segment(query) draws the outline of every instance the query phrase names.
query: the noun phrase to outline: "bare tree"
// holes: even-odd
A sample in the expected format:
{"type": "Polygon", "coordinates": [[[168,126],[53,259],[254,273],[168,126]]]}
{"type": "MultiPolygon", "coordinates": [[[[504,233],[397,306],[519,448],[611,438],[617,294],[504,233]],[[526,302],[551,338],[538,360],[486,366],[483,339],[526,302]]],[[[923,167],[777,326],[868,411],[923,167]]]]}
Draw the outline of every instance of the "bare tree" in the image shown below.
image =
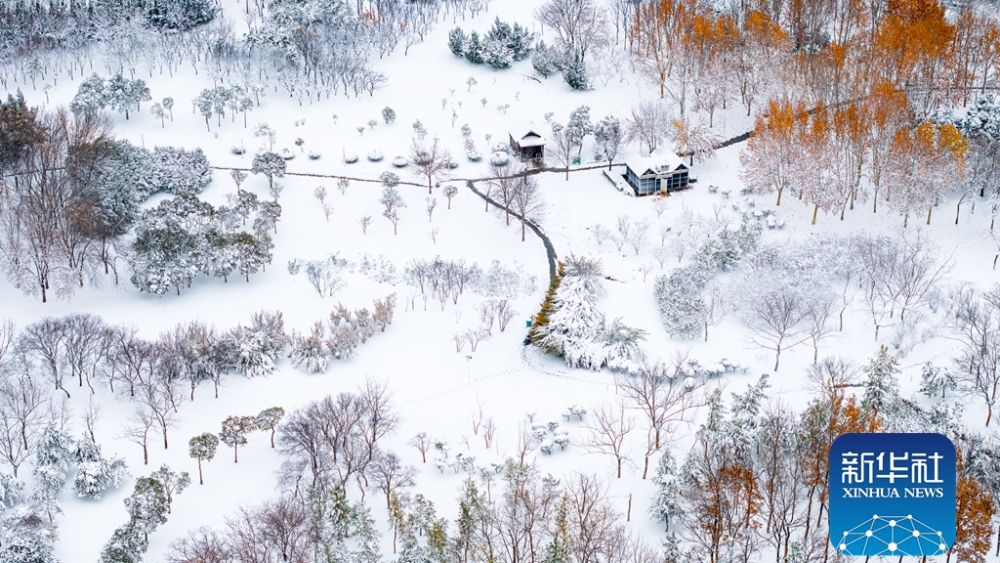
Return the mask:
{"type": "Polygon", "coordinates": [[[670,115],[665,105],[659,101],[649,101],[641,103],[632,110],[626,127],[628,139],[646,145],[646,151],[649,155],[656,149],[671,125],[670,115]]]}
{"type": "Polygon", "coordinates": [[[20,337],[18,343],[18,349],[28,357],[37,360],[47,370],[56,390],[62,390],[68,398],[70,395],[63,385],[63,376],[61,368],[66,338],[65,324],[60,320],[48,317],[26,326],[20,337]]]}
{"type": "Polygon", "coordinates": [[[138,445],[142,448],[144,465],[148,465],[149,461],[149,451],[148,447],[149,439],[149,435],[156,421],[148,406],[141,402],[136,405],[134,413],[123,428],[122,437],[138,445]]]}
{"type": "Polygon", "coordinates": [[[1000,394],[1000,285],[980,298],[976,298],[971,292],[961,294],[955,317],[961,344],[961,353],[958,360],[962,380],[966,391],[983,399],[987,408],[986,427],[991,423],[993,408],[1000,394]]]}
{"type": "Polygon", "coordinates": [[[186,536],[172,544],[167,559],[167,563],[234,563],[233,556],[225,540],[218,532],[206,527],[201,527],[193,530],[186,536]]]}
{"type": "Polygon", "coordinates": [[[696,409],[703,404],[703,398],[699,392],[705,385],[704,380],[685,383],[685,379],[679,371],[687,357],[679,354],[673,368],[668,368],[662,364],[643,363],[637,375],[620,375],[615,381],[618,392],[632,403],[632,408],[641,412],[646,422],[652,448],[645,455],[643,474],[647,473],[651,454],[662,447],[665,439],[671,434],[673,426],[680,423],[689,422],[696,409]]]}
{"type": "MultiPolygon", "coordinates": [[[[510,212],[516,188],[516,176],[513,167],[508,163],[498,165],[491,163],[490,170],[491,179],[488,184],[492,189],[488,196],[492,194],[498,198],[505,214],[505,224],[510,225],[510,212]]],[[[487,211],[489,205],[487,201],[487,211]]]]}
{"type": "Polygon", "coordinates": [[[573,163],[576,144],[575,136],[570,128],[558,123],[553,122],[551,126],[552,132],[550,139],[550,145],[553,149],[558,163],[565,168],[565,178],[568,182],[569,178],[570,167],[573,163]]]}
{"type": "Polygon", "coordinates": [[[614,511],[608,503],[606,486],[601,483],[596,476],[580,473],[568,485],[566,492],[570,553],[574,557],[570,560],[583,562],[612,561],[616,560],[609,556],[609,552],[613,551],[615,542],[621,539],[621,515],[614,511]]]}
{"type": "Polygon", "coordinates": [[[625,439],[635,426],[632,418],[626,415],[626,409],[619,403],[611,408],[606,406],[595,410],[591,422],[587,428],[592,433],[586,446],[589,451],[614,456],[616,463],[617,478],[622,478],[622,469],[625,462],[629,461],[628,453],[625,449],[625,439]]]}
{"type": "Polygon", "coordinates": [[[416,470],[412,467],[403,465],[396,454],[379,452],[374,458],[368,470],[371,477],[375,484],[385,496],[387,510],[391,508],[391,499],[394,492],[401,488],[412,487],[415,483],[416,470]]]}
{"type": "Polygon", "coordinates": [[[804,509],[805,485],[807,477],[798,456],[793,454],[799,446],[797,437],[800,430],[796,424],[794,412],[783,408],[777,408],[762,415],[756,448],[755,464],[757,468],[762,510],[765,521],[763,528],[758,531],[761,537],[775,549],[776,562],[787,560],[793,535],[804,526],[807,516],[804,509]]]}
{"type": "Polygon", "coordinates": [[[97,316],[88,314],[75,314],[62,319],[65,332],[65,359],[70,368],[72,377],[78,380],[78,386],[83,387],[85,378],[93,393],[93,388],[90,382],[90,375],[94,372],[101,353],[104,342],[103,337],[104,322],[97,316]]]}
{"type": "Polygon", "coordinates": [[[183,395],[179,390],[179,381],[162,377],[152,382],[142,384],[139,388],[138,399],[145,407],[147,412],[152,416],[160,430],[162,436],[164,449],[168,449],[168,430],[177,423],[177,406],[183,395]]]}
{"type": "Polygon", "coordinates": [[[792,280],[778,280],[773,275],[770,279],[758,278],[752,281],[744,287],[744,298],[745,320],[752,332],[751,341],[754,345],[775,352],[775,372],[779,369],[781,353],[802,343],[810,338],[807,329],[808,309],[808,300],[799,285],[792,280]]]}
{"type": "Polygon", "coordinates": [[[0,454],[12,468],[13,476],[17,476],[19,466],[30,456],[38,434],[44,421],[45,394],[30,375],[27,368],[16,373],[3,374],[0,384],[0,454]]]}
{"type": "Polygon", "coordinates": [[[422,463],[426,464],[427,458],[427,453],[431,446],[431,440],[425,432],[418,432],[408,443],[417,449],[421,456],[422,463]]]}
{"type": "Polygon", "coordinates": [[[8,353],[12,348],[16,335],[16,328],[14,322],[8,319],[0,320],[0,365],[2,365],[8,353]]]}
{"type": "Polygon", "coordinates": [[[538,183],[534,176],[523,174],[516,180],[512,203],[514,211],[520,216],[521,224],[521,232],[522,242],[526,241],[526,223],[529,219],[534,222],[543,208],[544,204],[540,196],[538,183]]]}
{"type": "Polygon", "coordinates": [[[360,390],[360,398],[363,403],[365,412],[360,424],[362,431],[362,436],[367,447],[367,459],[369,463],[373,458],[377,441],[386,435],[394,431],[399,421],[398,417],[393,411],[391,403],[391,394],[388,389],[387,381],[377,381],[369,379],[364,384],[360,390]]]}
{"type": "Polygon", "coordinates": [[[646,240],[650,225],[647,220],[634,222],[627,236],[628,242],[634,251],[637,257],[646,240]]]}
{"type": "Polygon", "coordinates": [[[809,336],[813,349],[813,365],[818,362],[819,342],[834,332],[830,319],[833,312],[833,295],[822,291],[817,291],[808,301],[806,305],[806,320],[809,336]]]}
{"type": "Polygon", "coordinates": [[[536,16],[543,26],[550,28],[554,31],[559,43],[569,55],[582,65],[591,50],[607,45],[609,41],[609,24],[606,5],[589,0],[549,0],[538,9],[536,16]]]}
{"type": "Polygon", "coordinates": [[[440,178],[447,175],[451,161],[451,158],[447,151],[440,148],[436,139],[429,147],[416,141],[414,141],[411,147],[410,159],[420,175],[426,179],[428,188],[428,194],[432,192],[435,178],[440,178]]]}

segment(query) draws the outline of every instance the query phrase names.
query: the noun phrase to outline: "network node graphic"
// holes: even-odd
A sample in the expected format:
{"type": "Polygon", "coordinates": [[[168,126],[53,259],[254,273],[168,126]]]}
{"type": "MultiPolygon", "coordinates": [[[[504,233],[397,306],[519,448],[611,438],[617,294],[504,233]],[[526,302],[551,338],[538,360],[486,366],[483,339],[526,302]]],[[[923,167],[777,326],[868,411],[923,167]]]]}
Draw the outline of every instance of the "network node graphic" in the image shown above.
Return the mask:
{"type": "Polygon", "coordinates": [[[904,555],[931,556],[944,554],[949,548],[942,540],[943,534],[910,515],[889,517],[873,515],[865,521],[843,532],[837,547],[839,551],[845,555],[864,555],[883,556],[904,555]]]}

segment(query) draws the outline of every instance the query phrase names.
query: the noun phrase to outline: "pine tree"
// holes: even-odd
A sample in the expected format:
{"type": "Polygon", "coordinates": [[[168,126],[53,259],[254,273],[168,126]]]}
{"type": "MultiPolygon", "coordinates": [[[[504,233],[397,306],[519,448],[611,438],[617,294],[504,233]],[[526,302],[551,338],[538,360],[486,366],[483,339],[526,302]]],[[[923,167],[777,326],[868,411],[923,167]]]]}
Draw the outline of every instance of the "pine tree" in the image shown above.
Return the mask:
{"type": "Polygon", "coordinates": [[[275,448],[275,437],[277,426],[285,415],[285,409],[276,406],[262,410],[256,417],[256,427],[260,430],[270,432],[270,442],[271,448],[275,448]]]}
{"type": "Polygon", "coordinates": [[[215,456],[219,442],[219,438],[215,435],[210,433],[205,433],[189,439],[189,456],[197,460],[199,480],[199,484],[203,485],[202,461],[211,461],[215,456]]]}
{"type": "Polygon", "coordinates": [[[106,460],[102,455],[100,449],[90,436],[85,436],[79,443],[76,453],[76,458],[79,463],[73,483],[74,489],[79,497],[86,498],[100,499],[103,493],[110,489],[119,487],[127,474],[126,464],[123,459],[116,457],[106,460]]]}
{"type": "Polygon", "coordinates": [[[253,174],[261,174],[266,176],[268,180],[269,189],[273,191],[274,179],[283,177],[287,167],[286,162],[279,154],[272,152],[266,152],[255,155],[250,169],[253,174]]]}
{"type": "Polygon", "coordinates": [[[222,430],[219,435],[220,440],[226,445],[234,449],[234,463],[238,463],[238,452],[239,446],[247,444],[247,435],[252,431],[256,430],[256,417],[250,416],[230,416],[223,421],[222,426],[222,430]]]}
{"type": "Polygon", "coordinates": [[[544,42],[540,41],[532,56],[531,62],[533,67],[543,78],[547,78],[552,75],[561,70],[563,66],[563,61],[562,54],[556,49],[546,46],[544,42]]]}
{"type": "Polygon", "coordinates": [[[131,522],[116,529],[111,538],[102,550],[99,563],[141,563],[143,554],[148,546],[148,536],[131,522]]]}
{"type": "Polygon", "coordinates": [[[170,513],[174,496],[180,494],[190,485],[191,481],[189,474],[186,472],[176,472],[172,470],[165,464],[149,476],[161,483],[165,495],[168,515],[170,513]]]}
{"type": "Polygon", "coordinates": [[[135,531],[141,534],[144,540],[148,540],[148,534],[154,531],[167,521],[167,515],[169,511],[168,499],[163,484],[159,481],[151,477],[140,477],[136,482],[134,492],[124,500],[130,519],[130,524],[125,528],[134,527],[135,531]]]}
{"type": "Polygon", "coordinates": [[[451,52],[456,56],[463,57],[466,42],[466,38],[465,34],[460,27],[456,27],[449,32],[448,37],[448,45],[451,52]]]}
{"type": "Polygon", "coordinates": [[[481,64],[484,62],[483,53],[483,45],[477,32],[472,31],[468,37],[464,47],[464,57],[470,62],[474,64],[481,64]]]}
{"type": "Polygon", "coordinates": [[[544,558],[541,563],[570,563],[572,559],[569,551],[568,501],[564,496],[560,502],[558,509],[555,516],[555,530],[554,537],[546,547],[544,558]]]}
{"type": "Polygon", "coordinates": [[[897,377],[900,372],[899,364],[900,354],[890,354],[886,346],[882,345],[876,355],[863,370],[866,376],[865,388],[861,404],[862,409],[874,417],[885,417],[887,413],[891,411],[899,397],[899,389],[897,377]]]}
{"type": "Polygon", "coordinates": [[[662,454],[652,481],[656,486],[656,492],[650,506],[650,513],[656,519],[664,523],[665,527],[669,532],[674,517],[680,514],[680,485],[676,463],[668,449],[662,454]]]}

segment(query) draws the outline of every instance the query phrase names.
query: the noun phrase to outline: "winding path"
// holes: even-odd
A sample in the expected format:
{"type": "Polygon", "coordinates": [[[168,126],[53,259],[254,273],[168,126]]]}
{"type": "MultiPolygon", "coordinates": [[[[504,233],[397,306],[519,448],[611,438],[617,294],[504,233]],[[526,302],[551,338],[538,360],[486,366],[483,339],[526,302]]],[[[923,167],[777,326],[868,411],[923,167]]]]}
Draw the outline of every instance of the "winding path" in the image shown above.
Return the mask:
{"type": "Polygon", "coordinates": [[[533,220],[529,219],[525,220],[514,210],[503,206],[492,198],[478,190],[475,186],[475,180],[465,180],[467,186],[471,191],[489,204],[504,210],[521,221],[541,239],[546,251],[549,269],[550,281],[556,277],[557,265],[557,255],[554,246],[549,238],[533,220]]]}

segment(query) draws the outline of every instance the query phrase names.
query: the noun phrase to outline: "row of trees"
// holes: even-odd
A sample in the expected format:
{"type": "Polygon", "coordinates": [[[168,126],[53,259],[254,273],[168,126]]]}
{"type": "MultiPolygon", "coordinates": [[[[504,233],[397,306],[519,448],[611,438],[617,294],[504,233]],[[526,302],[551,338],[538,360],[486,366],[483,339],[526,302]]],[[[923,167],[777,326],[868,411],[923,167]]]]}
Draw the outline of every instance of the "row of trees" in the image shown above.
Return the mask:
{"type": "Polygon", "coordinates": [[[811,112],[785,104],[772,103],[765,117],[758,119],[755,131],[741,157],[744,168],[742,177],[748,186],[759,192],[775,192],[778,206],[786,189],[811,206],[814,225],[819,211],[838,213],[841,217],[859,201],[871,199],[876,211],[880,201],[888,203],[908,220],[911,215],[926,212],[926,222],[930,223],[932,211],[949,191],[968,187],[964,180],[970,141],[953,124],[924,121],[914,126],[894,111],[906,103],[901,91],[881,90],[864,101],[841,106],[829,112],[822,108],[811,112]]]}
{"type": "Polygon", "coordinates": [[[289,356],[295,366],[302,366],[310,373],[321,373],[326,371],[330,359],[344,359],[350,357],[356,348],[366,342],[378,332],[384,332],[391,323],[395,312],[395,293],[383,299],[376,299],[371,310],[363,308],[352,311],[340,303],[331,313],[325,324],[318,320],[307,334],[291,334],[291,349],[289,356]]]}

